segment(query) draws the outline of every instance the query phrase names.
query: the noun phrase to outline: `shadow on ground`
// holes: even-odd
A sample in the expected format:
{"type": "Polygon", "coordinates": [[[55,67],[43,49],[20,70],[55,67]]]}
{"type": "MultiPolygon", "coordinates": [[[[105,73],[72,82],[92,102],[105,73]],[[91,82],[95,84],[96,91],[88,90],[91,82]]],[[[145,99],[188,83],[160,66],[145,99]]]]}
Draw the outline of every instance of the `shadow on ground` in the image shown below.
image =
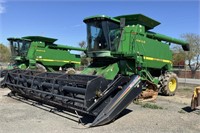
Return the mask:
{"type": "Polygon", "coordinates": [[[193,113],[199,115],[200,115],[200,109],[197,108],[197,109],[192,110],[190,106],[185,106],[187,107],[184,107],[181,109],[188,113],[193,113]]]}
{"type": "MultiPolygon", "coordinates": [[[[67,109],[56,108],[42,103],[25,98],[18,96],[3,95],[6,96],[7,96],[13,99],[24,103],[35,107],[48,112],[48,113],[50,112],[66,119],[70,120],[79,124],[85,125],[89,125],[94,121],[95,117],[90,115],[86,115],[81,113],[79,113],[73,110],[67,109]]],[[[129,109],[124,109],[116,118],[109,123],[107,124],[109,124],[118,119],[130,113],[131,112],[133,111],[129,109]]]]}

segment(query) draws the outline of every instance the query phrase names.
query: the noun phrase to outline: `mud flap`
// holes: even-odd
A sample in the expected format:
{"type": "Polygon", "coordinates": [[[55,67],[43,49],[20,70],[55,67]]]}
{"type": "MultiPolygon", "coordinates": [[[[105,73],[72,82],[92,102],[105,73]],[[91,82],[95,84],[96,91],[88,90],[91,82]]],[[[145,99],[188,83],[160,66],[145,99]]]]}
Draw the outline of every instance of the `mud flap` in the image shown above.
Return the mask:
{"type": "Polygon", "coordinates": [[[132,76],[130,81],[116,94],[113,98],[105,107],[101,112],[96,118],[90,126],[91,127],[99,125],[103,125],[110,122],[114,119],[130,104],[142,91],[142,84],[139,76],[137,75],[133,75],[135,76],[132,76]]]}

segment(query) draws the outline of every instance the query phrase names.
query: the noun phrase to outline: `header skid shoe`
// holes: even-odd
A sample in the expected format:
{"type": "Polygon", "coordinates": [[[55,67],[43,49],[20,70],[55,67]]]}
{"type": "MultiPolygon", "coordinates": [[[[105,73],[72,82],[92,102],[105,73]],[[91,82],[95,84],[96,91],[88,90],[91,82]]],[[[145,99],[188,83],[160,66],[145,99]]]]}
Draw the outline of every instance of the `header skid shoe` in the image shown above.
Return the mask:
{"type": "Polygon", "coordinates": [[[7,72],[4,82],[5,86],[9,88],[13,92],[11,93],[16,93],[20,96],[25,97],[29,99],[35,100],[58,108],[74,110],[76,112],[80,112],[82,116],[87,116],[86,114],[94,116],[94,121],[89,126],[95,126],[102,125],[108,123],[118,116],[119,113],[123,111],[128,105],[134,99],[141,93],[142,89],[142,84],[139,76],[135,75],[131,76],[132,77],[119,76],[113,81],[108,80],[100,76],[78,75],[73,75],[58,73],[52,73],[46,72],[44,73],[36,71],[26,70],[27,71],[15,69],[17,70],[11,70],[7,72]]]}

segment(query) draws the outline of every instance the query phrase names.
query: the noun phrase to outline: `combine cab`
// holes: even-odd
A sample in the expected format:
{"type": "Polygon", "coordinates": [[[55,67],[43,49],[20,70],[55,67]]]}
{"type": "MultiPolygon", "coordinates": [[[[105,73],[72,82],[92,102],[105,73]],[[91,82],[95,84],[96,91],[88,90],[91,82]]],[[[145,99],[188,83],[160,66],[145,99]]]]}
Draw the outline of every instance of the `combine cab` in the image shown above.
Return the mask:
{"type": "Polygon", "coordinates": [[[103,125],[110,122],[114,119],[135,99],[141,99],[145,100],[150,99],[155,99],[158,93],[161,93],[165,95],[174,95],[178,84],[176,75],[171,72],[172,68],[172,53],[169,48],[170,43],[181,44],[184,50],[189,50],[189,45],[187,42],[149,31],[151,29],[160,24],[159,22],[140,14],[134,14],[115,17],[114,18],[102,15],[90,17],[83,19],[87,26],[87,36],[88,46],[86,53],[88,57],[92,58],[92,64],[83,70],[80,75],[74,74],[75,75],[33,71],[27,70],[11,70],[7,72],[3,86],[9,88],[13,94],[18,94],[18,95],[60,108],[69,109],[73,110],[79,114],[94,116],[94,121],[89,125],[92,126],[103,125]]]}

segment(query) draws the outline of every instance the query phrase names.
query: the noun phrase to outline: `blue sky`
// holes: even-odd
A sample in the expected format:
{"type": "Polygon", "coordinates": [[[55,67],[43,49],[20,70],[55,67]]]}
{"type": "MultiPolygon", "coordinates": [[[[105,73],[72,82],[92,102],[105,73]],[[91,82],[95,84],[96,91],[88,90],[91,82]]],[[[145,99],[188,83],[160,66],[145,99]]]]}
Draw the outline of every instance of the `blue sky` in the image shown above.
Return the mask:
{"type": "Polygon", "coordinates": [[[200,2],[197,0],[196,1],[190,0],[173,1],[173,0],[166,1],[150,0],[137,0],[133,1],[129,0],[118,0],[114,1],[110,0],[95,1],[77,0],[73,1],[67,0],[31,0],[27,1],[23,0],[0,0],[0,43],[8,44],[6,38],[11,37],[19,37],[31,35],[40,35],[59,39],[56,43],[65,45],[78,46],[79,41],[86,40],[86,27],[83,21],[84,18],[90,16],[100,14],[111,16],[116,16],[128,14],[132,14],[141,13],[154,19],[162,23],[160,25],[152,30],[153,31],[157,32],[173,37],[180,38],[180,35],[184,33],[193,33],[200,34],[200,20],[199,22],[200,14],[200,2]]]}

